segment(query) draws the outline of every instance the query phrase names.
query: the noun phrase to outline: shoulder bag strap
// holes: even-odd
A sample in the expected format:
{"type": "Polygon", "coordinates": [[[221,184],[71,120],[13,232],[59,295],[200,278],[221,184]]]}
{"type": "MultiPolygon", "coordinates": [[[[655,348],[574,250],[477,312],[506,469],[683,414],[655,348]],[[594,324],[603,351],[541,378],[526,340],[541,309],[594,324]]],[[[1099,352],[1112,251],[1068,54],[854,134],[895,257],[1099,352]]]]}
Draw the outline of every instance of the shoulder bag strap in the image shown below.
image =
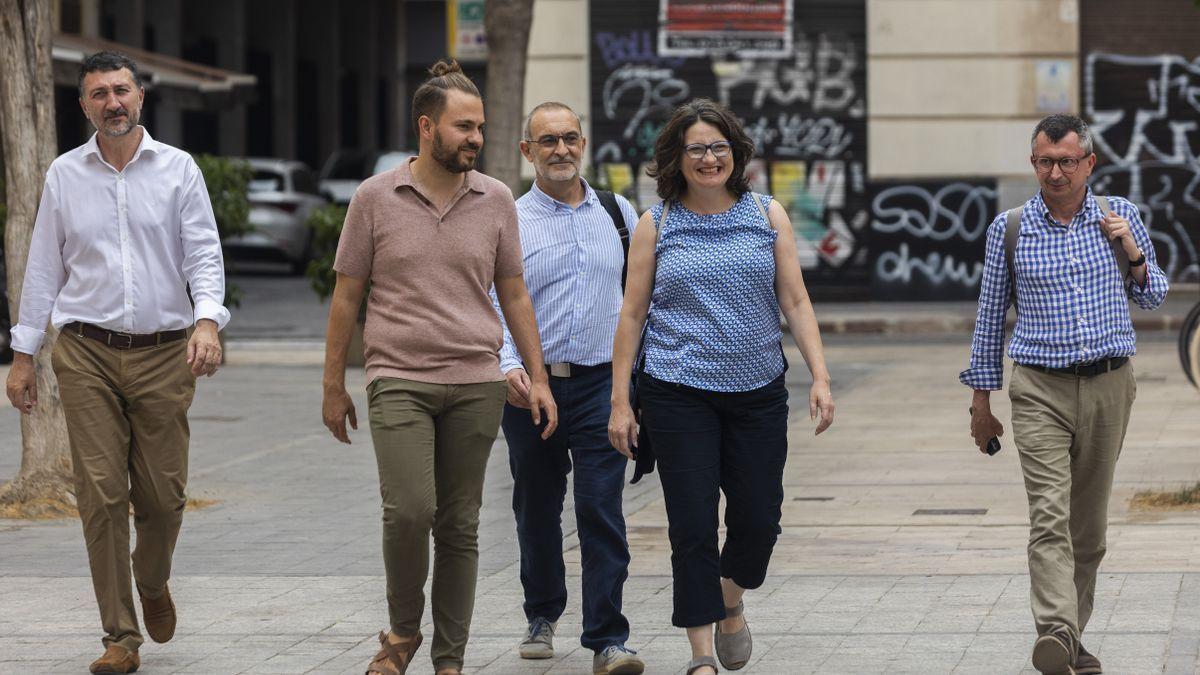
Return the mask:
{"type": "Polygon", "coordinates": [[[624,292],[627,271],[630,236],[628,228],[618,202],[614,193],[606,190],[595,190],[596,195],[615,226],[623,248],[623,265],[620,278],[622,290],[624,292]]]}
{"type": "MultiPolygon", "coordinates": [[[[1122,279],[1128,277],[1130,268],[1128,255],[1121,244],[1119,238],[1115,240],[1109,240],[1110,247],[1112,250],[1122,279]]],[[[1102,214],[1102,218],[1107,217],[1112,211],[1108,198],[1105,196],[1096,196],[1095,198],[1102,214]]]]}
{"type": "Polygon", "coordinates": [[[1004,244],[1005,260],[1010,282],[1010,296],[1013,306],[1016,307],[1016,287],[1015,256],[1020,230],[1023,207],[1017,207],[1006,211],[1006,224],[1004,244]]]}

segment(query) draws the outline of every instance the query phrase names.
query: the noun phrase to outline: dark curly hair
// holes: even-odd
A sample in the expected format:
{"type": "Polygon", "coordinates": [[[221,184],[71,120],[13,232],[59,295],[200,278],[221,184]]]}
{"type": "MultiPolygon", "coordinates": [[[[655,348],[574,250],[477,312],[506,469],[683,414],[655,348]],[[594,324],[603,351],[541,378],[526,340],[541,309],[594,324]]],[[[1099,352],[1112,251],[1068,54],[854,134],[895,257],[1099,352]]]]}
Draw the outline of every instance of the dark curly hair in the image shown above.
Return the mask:
{"type": "Polygon", "coordinates": [[[665,201],[676,200],[686,192],[686,183],[681,171],[681,164],[685,156],[684,136],[686,131],[697,122],[705,122],[717,128],[731,144],[733,163],[732,173],[725,185],[736,198],[750,191],[749,181],[745,176],[745,169],[755,150],[753,142],[745,132],[739,120],[727,107],[707,98],[698,98],[678,107],[657,137],[654,148],[653,159],[646,169],[647,175],[657,180],[657,195],[665,201]]]}

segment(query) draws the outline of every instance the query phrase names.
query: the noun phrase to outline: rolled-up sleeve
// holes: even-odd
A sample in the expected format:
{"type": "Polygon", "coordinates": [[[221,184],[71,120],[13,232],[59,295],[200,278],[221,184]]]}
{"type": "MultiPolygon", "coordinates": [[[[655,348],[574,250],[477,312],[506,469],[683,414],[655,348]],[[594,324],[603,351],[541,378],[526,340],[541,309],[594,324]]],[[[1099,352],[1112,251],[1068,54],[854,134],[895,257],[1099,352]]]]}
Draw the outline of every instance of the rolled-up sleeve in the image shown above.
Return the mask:
{"type": "Polygon", "coordinates": [[[988,227],[980,296],[972,343],[969,367],[960,373],[959,381],[975,390],[1000,390],[1003,385],[1003,349],[1006,314],[1011,301],[1011,281],[1005,259],[1004,245],[1006,218],[1004,212],[988,227]]]}
{"type": "Polygon", "coordinates": [[[1169,283],[1163,270],[1158,266],[1156,253],[1152,241],[1136,207],[1123,199],[1121,204],[1114,204],[1114,210],[1127,219],[1136,244],[1146,257],[1146,279],[1144,285],[1140,285],[1130,277],[1127,284],[1128,296],[1140,307],[1147,310],[1157,309],[1164,301],[1169,289],[1169,283]],[[1119,206],[1128,206],[1120,209],[1119,206]]]}
{"type": "Polygon", "coordinates": [[[58,206],[58,191],[53,168],[47,175],[36,217],[21,290],[18,322],[11,332],[13,351],[34,355],[42,344],[57,296],[61,290],[66,276],[62,253],[64,234],[58,206]]]}
{"type": "Polygon", "coordinates": [[[193,323],[203,319],[210,319],[217,323],[219,329],[223,329],[230,320],[230,313],[224,305],[225,281],[221,244],[212,207],[202,173],[194,161],[189,161],[188,170],[181,202],[180,231],[183,253],[183,271],[189,283],[193,304],[193,323]]]}

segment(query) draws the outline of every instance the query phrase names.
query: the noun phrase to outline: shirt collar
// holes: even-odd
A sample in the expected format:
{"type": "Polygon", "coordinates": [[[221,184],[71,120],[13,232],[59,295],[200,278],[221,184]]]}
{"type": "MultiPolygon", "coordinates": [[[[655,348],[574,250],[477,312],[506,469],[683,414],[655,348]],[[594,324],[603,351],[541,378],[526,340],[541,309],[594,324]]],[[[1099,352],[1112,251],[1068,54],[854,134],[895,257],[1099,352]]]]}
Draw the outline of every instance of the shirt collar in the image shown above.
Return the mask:
{"type": "MultiPolygon", "coordinates": [[[[161,149],[162,144],[152,138],[149,132],[139,124],[138,128],[142,133],[142,137],[138,147],[135,151],[130,163],[138,159],[142,153],[148,151],[157,154],[161,149]]],[[[98,143],[98,132],[94,132],[87,142],[84,145],[83,155],[85,158],[91,154],[103,159],[98,143]]]]}
{"type": "MultiPolygon", "coordinates": [[[[555,210],[560,205],[571,209],[570,205],[564,203],[550,196],[542,190],[540,188],[535,180],[532,184],[530,191],[537,203],[551,210],[555,210]]],[[[585,198],[581,204],[595,204],[598,200],[595,191],[581,175],[579,179],[583,186],[585,194],[585,198]]]]}
{"type": "MultiPolygon", "coordinates": [[[[411,164],[418,158],[414,156],[409,158],[393,169],[393,190],[405,186],[410,187],[415,191],[420,192],[414,181],[411,164]]],[[[465,173],[464,178],[463,189],[472,191],[482,194],[486,192],[486,187],[480,179],[477,171],[472,170],[465,173]]]]}
{"type": "MultiPolygon", "coordinates": [[[[1086,189],[1085,198],[1079,211],[1074,216],[1084,215],[1091,218],[1093,211],[1099,208],[1089,185],[1086,189]]],[[[1055,222],[1054,218],[1044,200],[1041,190],[1039,190],[1033,199],[1032,204],[1036,213],[1040,214],[1043,218],[1055,222]]]]}

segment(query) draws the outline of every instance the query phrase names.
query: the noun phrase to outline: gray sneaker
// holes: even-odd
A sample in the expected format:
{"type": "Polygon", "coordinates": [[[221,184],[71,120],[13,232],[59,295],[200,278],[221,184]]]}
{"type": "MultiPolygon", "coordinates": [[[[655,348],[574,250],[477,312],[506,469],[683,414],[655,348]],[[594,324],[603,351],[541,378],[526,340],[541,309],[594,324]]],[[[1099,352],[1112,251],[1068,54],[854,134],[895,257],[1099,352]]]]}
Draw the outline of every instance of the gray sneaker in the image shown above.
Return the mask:
{"type": "Polygon", "coordinates": [[[519,646],[519,654],[522,659],[548,659],[554,657],[553,640],[556,624],[537,616],[529,624],[526,635],[519,646]]]}
{"type": "Polygon", "coordinates": [[[634,650],[629,649],[623,645],[612,645],[595,654],[593,660],[593,675],[638,675],[644,672],[645,667],[644,663],[634,650]]]}

